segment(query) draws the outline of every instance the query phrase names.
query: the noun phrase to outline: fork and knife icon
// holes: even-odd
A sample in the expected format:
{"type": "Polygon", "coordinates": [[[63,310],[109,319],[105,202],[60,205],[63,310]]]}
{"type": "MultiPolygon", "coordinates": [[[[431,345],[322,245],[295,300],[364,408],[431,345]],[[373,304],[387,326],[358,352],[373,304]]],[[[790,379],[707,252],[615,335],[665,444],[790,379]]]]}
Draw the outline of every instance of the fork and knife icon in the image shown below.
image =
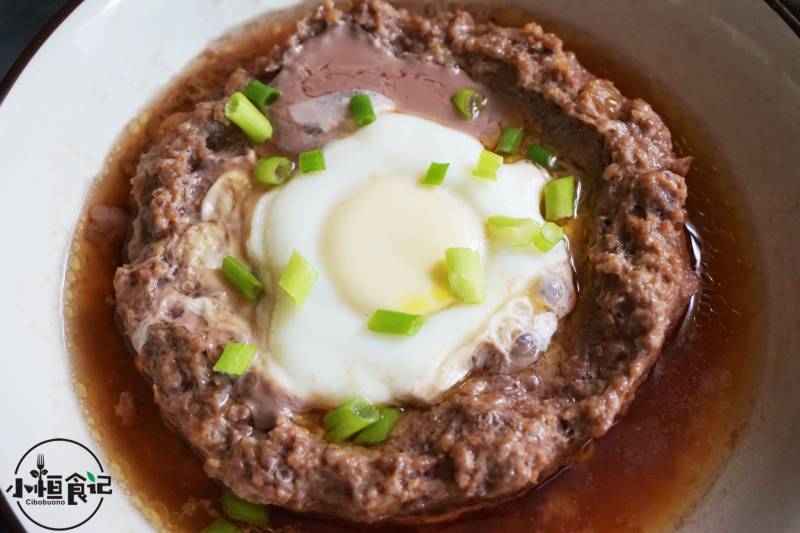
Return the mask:
{"type": "MultiPolygon", "coordinates": [[[[30,473],[33,477],[38,479],[37,485],[41,488],[44,484],[43,477],[49,472],[45,468],[45,460],[43,454],[37,454],[37,460],[36,465],[38,470],[31,470],[30,473]]],[[[30,486],[26,485],[26,489],[33,490],[34,486],[30,486]]]]}

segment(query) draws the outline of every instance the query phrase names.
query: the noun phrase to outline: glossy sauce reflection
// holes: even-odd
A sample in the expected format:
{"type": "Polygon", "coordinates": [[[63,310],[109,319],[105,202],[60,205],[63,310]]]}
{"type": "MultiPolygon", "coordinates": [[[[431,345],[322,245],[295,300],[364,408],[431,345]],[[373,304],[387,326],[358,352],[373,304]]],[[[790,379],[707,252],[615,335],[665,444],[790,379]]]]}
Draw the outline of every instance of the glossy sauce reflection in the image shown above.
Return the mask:
{"type": "MultiPolygon", "coordinates": [[[[504,504],[464,516],[456,522],[417,527],[381,526],[383,530],[484,532],[488,531],[617,532],[669,529],[708,488],[731,447],[746,414],[755,365],[754,350],[760,289],[756,264],[743,245],[749,240],[739,201],[712,146],[677,103],[624,65],[606,63],[597,43],[556,22],[543,21],[546,28],[559,34],[585,65],[598,76],[612,78],[625,95],[643,97],[662,115],[674,134],[679,151],[697,156],[688,178],[690,215],[703,239],[703,292],[694,326],[683,343],[668,346],[628,412],[605,437],[586,446],[578,461],[541,487],[504,504]]],[[[70,273],[66,314],[76,387],[92,427],[119,479],[123,478],[134,501],[158,526],[179,531],[201,531],[219,511],[220,487],[205,476],[201,463],[179,437],[166,428],[153,402],[151,388],[140,376],[114,321],[112,277],[122,257],[122,236],[100,242],[91,236],[85,221],[77,233],[73,252],[83,267],[70,273]]],[[[163,118],[187,107],[228,76],[230,60],[247,63],[293,27],[285,23],[262,31],[251,31],[234,45],[203,58],[204,75],[185,77],[129,129],[86,205],[104,204],[128,209],[129,179],[139,154],[154,137],[163,118]]],[[[271,513],[272,525],[302,531],[347,531],[367,529],[273,509],[271,513]]],[[[506,23],[521,23],[529,17],[508,11],[497,15],[506,23]]]]}

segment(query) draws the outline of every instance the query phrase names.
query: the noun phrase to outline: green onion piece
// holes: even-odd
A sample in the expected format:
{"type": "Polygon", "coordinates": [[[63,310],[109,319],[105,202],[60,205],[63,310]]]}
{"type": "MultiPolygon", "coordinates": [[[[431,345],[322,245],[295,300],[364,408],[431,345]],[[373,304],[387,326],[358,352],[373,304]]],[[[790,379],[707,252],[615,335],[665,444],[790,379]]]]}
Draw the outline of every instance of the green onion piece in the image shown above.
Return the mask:
{"type": "Polygon", "coordinates": [[[323,423],[326,430],[328,440],[332,442],[343,442],[363,429],[379,420],[380,414],[377,408],[370,402],[362,398],[354,398],[341,406],[327,413],[323,419],[323,423]]]}
{"type": "Polygon", "coordinates": [[[273,129],[270,122],[242,92],[234,92],[228,100],[224,108],[225,116],[234,123],[241,128],[244,132],[253,142],[260,143],[272,137],[273,129]]]}
{"type": "Polygon", "coordinates": [[[481,153],[476,167],[473,171],[473,176],[495,180],[497,171],[503,165],[503,157],[488,150],[483,150],[481,153]]]}
{"type": "Polygon", "coordinates": [[[227,256],[223,259],[222,268],[224,277],[231,283],[244,295],[250,300],[254,302],[258,300],[264,289],[263,285],[257,277],[244,265],[232,256],[227,256]]]}
{"type": "Polygon", "coordinates": [[[202,531],[202,533],[240,533],[241,529],[237,526],[228,520],[224,518],[219,518],[213,522],[202,531]]]}
{"type": "Polygon", "coordinates": [[[284,270],[279,280],[278,284],[295,302],[299,306],[304,302],[310,290],[318,277],[318,273],[305,258],[294,250],[288,264],[284,270]]]}
{"type": "Polygon", "coordinates": [[[468,248],[455,247],[447,249],[445,253],[447,274],[450,287],[455,297],[460,301],[466,303],[483,303],[485,291],[479,253],[468,248]]]}
{"type": "Polygon", "coordinates": [[[382,309],[378,309],[373,314],[368,324],[368,329],[374,332],[401,335],[412,336],[418,333],[425,321],[425,316],[410,314],[382,309]]]}
{"type": "Polygon", "coordinates": [[[245,373],[257,351],[257,347],[253,345],[241,343],[228,343],[225,347],[222,354],[213,367],[214,371],[231,375],[239,376],[245,373]]]}
{"type": "Polygon", "coordinates": [[[401,415],[400,411],[390,408],[379,408],[380,417],[378,421],[370,425],[360,432],[353,441],[360,445],[373,445],[384,441],[388,439],[395,424],[401,415]]]}
{"type": "Polygon", "coordinates": [[[575,186],[573,175],[549,181],[544,187],[545,211],[545,219],[549,221],[555,221],[560,219],[573,217],[574,213],[575,186]]]}
{"type": "Polygon", "coordinates": [[[478,91],[473,89],[462,89],[455,94],[452,98],[452,102],[455,108],[461,117],[467,120],[475,120],[487,103],[486,97],[478,91]]]}
{"type": "Polygon", "coordinates": [[[350,101],[349,106],[351,112],[355,120],[359,127],[365,126],[374,122],[377,118],[370,98],[367,94],[360,93],[353,96],[350,101]]]}
{"type": "Polygon", "coordinates": [[[530,245],[531,241],[539,231],[539,224],[531,218],[515,218],[504,216],[492,216],[487,219],[487,223],[491,236],[499,242],[514,247],[526,247],[530,245]]]}
{"type": "Polygon", "coordinates": [[[534,236],[532,242],[537,249],[542,252],[547,252],[562,240],[564,236],[564,232],[562,228],[553,222],[546,222],[534,236]]]}
{"type": "Polygon", "coordinates": [[[326,169],[326,165],[323,152],[320,150],[314,150],[312,151],[304,152],[299,155],[299,164],[301,172],[307,173],[324,170],[326,169]]]}
{"type": "Polygon", "coordinates": [[[427,172],[421,184],[438,186],[442,183],[449,167],[449,163],[438,163],[435,162],[431,163],[427,172]]]}
{"type": "Polygon", "coordinates": [[[266,85],[258,80],[253,80],[248,84],[244,90],[244,93],[247,98],[259,108],[270,105],[276,101],[281,94],[280,90],[266,85]]]}
{"type": "Polygon", "coordinates": [[[265,529],[270,526],[265,507],[262,505],[252,503],[237,497],[230,491],[226,489],[222,500],[224,512],[229,518],[265,529]]]}
{"type": "Polygon", "coordinates": [[[511,154],[517,151],[524,137],[524,129],[515,127],[509,127],[504,129],[502,133],[496,148],[496,152],[503,154],[511,154]]]}
{"type": "Polygon", "coordinates": [[[273,157],[263,158],[258,161],[255,166],[254,175],[256,182],[262,185],[269,186],[279,185],[288,179],[294,170],[294,163],[286,157],[274,156],[273,157]]]}
{"type": "Polygon", "coordinates": [[[532,144],[528,150],[527,154],[527,158],[545,168],[552,169],[558,160],[554,154],[542,146],[537,144],[532,144]]]}

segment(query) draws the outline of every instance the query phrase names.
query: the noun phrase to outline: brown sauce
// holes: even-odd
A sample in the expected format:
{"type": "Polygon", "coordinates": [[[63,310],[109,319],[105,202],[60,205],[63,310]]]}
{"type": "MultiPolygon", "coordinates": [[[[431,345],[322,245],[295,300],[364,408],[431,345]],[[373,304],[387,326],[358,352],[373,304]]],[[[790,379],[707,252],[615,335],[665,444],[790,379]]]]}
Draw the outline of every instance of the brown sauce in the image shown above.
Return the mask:
{"type": "MultiPolygon", "coordinates": [[[[644,98],[662,115],[672,131],[679,151],[697,158],[688,176],[689,212],[703,239],[703,292],[694,327],[683,341],[670,343],[628,412],[604,437],[586,447],[581,459],[541,487],[501,505],[466,515],[454,522],[411,528],[420,531],[472,531],[613,532],[669,530],[686,514],[713,482],[744,423],[755,377],[756,315],[760,294],[760,277],[754,257],[748,257],[742,243],[753,239],[747,232],[742,206],[714,146],[676,101],[634,70],[607,60],[601,45],[558,22],[539,19],[547,29],[560,35],[590,71],[614,81],[626,96],[644,98]]],[[[119,481],[125,486],[134,503],[160,528],[179,531],[199,531],[220,513],[221,488],[206,477],[201,463],[179,436],[166,428],[153,401],[151,388],[139,374],[114,319],[112,278],[122,256],[123,238],[101,242],[88,233],[85,216],[76,233],[67,284],[65,314],[76,389],[93,431],[119,481]]],[[[128,208],[129,179],[140,153],[151,142],[163,118],[208,95],[206,88],[224,83],[233,63],[247,64],[292,30],[292,24],[267,25],[263,22],[239,40],[223,42],[187,71],[158,102],[131,125],[89,198],[86,206],[101,204],[128,208]]],[[[353,531],[353,525],[271,509],[272,525],[298,531],[353,531]]],[[[514,11],[497,15],[508,25],[536,18],[514,11]]]]}

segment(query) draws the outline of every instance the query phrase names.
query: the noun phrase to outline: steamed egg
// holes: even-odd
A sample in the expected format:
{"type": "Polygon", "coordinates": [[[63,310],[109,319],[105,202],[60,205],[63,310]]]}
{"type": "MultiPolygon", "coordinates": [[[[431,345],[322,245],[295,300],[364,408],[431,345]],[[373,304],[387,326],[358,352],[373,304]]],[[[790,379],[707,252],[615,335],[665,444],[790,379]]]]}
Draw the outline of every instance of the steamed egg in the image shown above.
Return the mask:
{"type": "Polygon", "coordinates": [[[321,406],[334,406],[358,395],[377,403],[397,401],[430,401],[462,379],[471,370],[474,351],[484,341],[506,348],[522,333],[532,332],[540,348],[546,347],[562,312],[552,309],[539,297],[542,280],[565,275],[568,258],[563,242],[544,254],[532,248],[510,248],[492,243],[484,226],[488,216],[501,215],[542,221],[539,205],[541,190],[548,178],[546,171],[526,161],[502,165],[494,181],[472,175],[484,146],[471,136],[419,117],[391,112],[380,117],[375,123],[323,148],[326,170],[293,176],[285,185],[263,193],[252,212],[246,250],[260,278],[274,289],[260,304],[262,346],[256,366],[263,375],[297,397],[321,406]],[[480,253],[486,291],[483,304],[463,304],[454,301],[443,265],[445,249],[464,246],[480,253]],[[318,271],[318,278],[301,307],[274,286],[295,250],[318,271]],[[380,334],[366,329],[370,315],[378,308],[426,315],[428,321],[416,335],[409,337],[380,334]],[[419,183],[432,161],[450,164],[442,186],[432,187],[419,183]]]}

